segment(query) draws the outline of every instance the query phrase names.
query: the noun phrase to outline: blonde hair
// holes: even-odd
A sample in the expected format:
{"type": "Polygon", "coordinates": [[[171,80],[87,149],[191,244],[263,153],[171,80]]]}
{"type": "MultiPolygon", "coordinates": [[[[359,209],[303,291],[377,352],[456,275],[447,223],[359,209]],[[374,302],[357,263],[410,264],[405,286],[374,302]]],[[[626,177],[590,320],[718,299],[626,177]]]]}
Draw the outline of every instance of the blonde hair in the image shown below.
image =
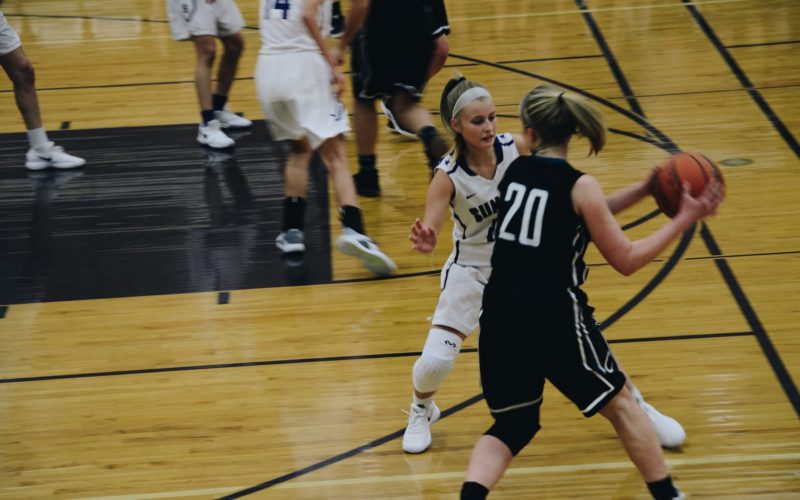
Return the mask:
{"type": "Polygon", "coordinates": [[[455,158],[467,149],[462,135],[452,129],[451,121],[457,114],[454,116],[453,111],[459,98],[469,89],[477,87],[484,88],[483,86],[467,79],[462,75],[459,74],[448,81],[443,90],[440,101],[440,115],[444,128],[450,132],[454,139],[454,144],[449,153],[455,158]]]}
{"type": "Polygon", "coordinates": [[[520,117],[525,127],[534,129],[540,139],[540,147],[554,146],[568,142],[572,135],[578,135],[586,137],[591,145],[589,154],[598,154],[605,144],[606,136],[606,130],[602,114],[581,97],[574,94],[569,94],[552,85],[544,84],[538,86],[525,96],[520,106],[520,117]]]}

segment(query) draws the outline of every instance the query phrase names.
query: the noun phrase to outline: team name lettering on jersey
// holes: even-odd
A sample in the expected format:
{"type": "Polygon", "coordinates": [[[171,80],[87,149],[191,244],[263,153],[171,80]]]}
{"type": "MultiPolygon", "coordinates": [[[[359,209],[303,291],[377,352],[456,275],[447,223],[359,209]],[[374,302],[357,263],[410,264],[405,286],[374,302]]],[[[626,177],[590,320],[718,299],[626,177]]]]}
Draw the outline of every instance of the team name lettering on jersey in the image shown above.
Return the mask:
{"type": "Polygon", "coordinates": [[[498,204],[500,199],[499,195],[493,199],[487,202],[481,204],[475,207],[470,207],[469,211],[473,216],[476,222],[481,222],[487,218],[496,214],[498,210],[498,204]]]}

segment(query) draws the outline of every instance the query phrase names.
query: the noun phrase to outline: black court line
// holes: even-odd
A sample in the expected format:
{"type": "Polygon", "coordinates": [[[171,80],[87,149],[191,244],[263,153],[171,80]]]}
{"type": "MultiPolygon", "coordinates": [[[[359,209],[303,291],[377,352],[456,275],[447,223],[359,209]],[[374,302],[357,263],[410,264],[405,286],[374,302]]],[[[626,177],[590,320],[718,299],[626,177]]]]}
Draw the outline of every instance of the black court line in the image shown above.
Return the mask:
{"type": "Polygon", "coordinates": [[[799,159],[800,157],[800,144],[758,91],[754,87],[748,77],[738,64],[733,56],[724,46],[719,38],[691,0],[681,0],[684,4],[697,23],[717,50],[741,84],[747,91],[766,117],[799,159]]]}
{"type": "MultiPolygon", "coordinates": [[[[318,363],[413,357],[421,356],[421,351],[398,352],[375,354],[305,358],[295,358],[246,362],[183,366],[82,373],[24,377],[8,378],[0,379],[0,384],[4,384],[90,378],[177,372],[268,366],[318,363]]],[[[615,340],[609,340],[609,343],[629,343],[678,340],[691,340],[695,339],[752,335],[752,333],[744,332],[727,333],[695,334],[655,337],[645,337],[615,340]]],[[[476,353],[478,348],[466,348],[459,351],[463,353],[476,353]]]]}
{"type": "Polygon", "coordinates": [[[606,60],[629,106],[632,111],[640,116],[644,117],[646,115],[638,102],[633,91],[623,73],[618,63],[587,6],[585,0],[574,0],[581,11],[582,15],[606,60]]]}
{"type": "Polygon", "coordinates": [[[780,45],[793,44],[799,44],[800,40],[792,40],[788,41],[767,42],[744,44],[727,45],[724,47],[730,49],[741,48],[759,47],[780,45]]]}
{"type": "MultiPolygon", "coordinates": [[[[398,438],[402,436],[405,430],[404,428],[372,441],[366,444],[321,461],[304,468],[245,489],[233,493],[219,498],[222,500],[226,500],[238,498],[254,493],[315,471],[325,467],[360,454],[364,452],[398,438]]],[[[442,412],[440,419],[462,410],[484,399],[481,393],[457,404],[442,412]]]]}
{"type": "MultiPolygon", "coordinates": [[[[635,95],[638,98],[671,97],[705,95],[741,92],[745,90],[740,87],[735,88],[694,91],[674,92],[664,93],[642,94],[635,95]]],[[[777,89],[796,88],[800,85],[796,84],[786,84],[784,85],[766,85],[752,88],[758,90],[770,90],[777,89]]],[[[624,96],[620,97],[609,97],[610,100],[617,100],[624,99],[624,96]]]]}
{"type": "Polygon", "coordinates": [[[658,141],[657,146],[671,153],[678,152],[679,148],[666,135],[653,125],[644,117],[633,112],[607,99],[570,84],[553,79],[540,74],[518,69],[513,67],[458,54],[450,53],[449,57],[480,63],[482,65],[525,76],[553,84],[570,91],[590,99],[616,112],[633,121],[642,127],[658,141]]]}
{"type": "Polygon", "coordinates": [[[642,136],[644,135],[639,134],[614,128],[609,128],[608,131],[616,134],[630,137],[652,145],[666,150],[669,152],[669,149],[667,145],[658,142],[650,137],[642,136]]]}
{"type": "MultiPolygon", "coordinates": [[[[762,324],[725,259],[719,259],[715,262],[723,278],[727,284],[745,318],[755,334],[761,348],[788,398],[792,404],[796,413],[800,418],[800,394],[795,384],[762,324]]],[[[713,255],[722,255],[721,250],[707,226],[703,223],[700,232],[701,236],[709,251],[713,255]]]]}
{"type": "Polygon", "coordinates": [[[656,288],[666,277],[677,264],[687,249],[693,237],[696,228],[696,224],[682,234],[681,239],[673,253],[662,267],[650,281],[643,287],[641,291],[632,297],[629,301],[616,311],[608,318],[601,323],[601,328],[606,329],[631,310],[656,288]]]}
{"type": "Polygon", "coordinates": [[[735,254],[715,255],[703,257],[689,257],[684,260],[712,260],[736,258],[751,257],[777,256],[786,255],[793,255],[800,254],[800,251],[795,250],[793,251],[762,252],[735,254]]]}
{"type": "Polygon", "coordinates": [[[5,17],[32,18],[72,19],[101,20],[131,22],[154,23],[168,24],[169,20],[160,20],[143,18],[131,17],[93,16],[69,15],[58,15],[36,14],[21,14],[5,13],[5,17]]]}
{"type": "MultiPolygon", "coordinates": [[[[603,58],[603,55],[582,55],[578,56],[571,56],[555,57],[541,58],[521,59],[501,61],[496,61],[500,64],[507,64],[530,63],[535,62],[556,61],[573,60],[588,59],[603,58]]],[[[479,63],[464,63],[460,64],[445,64],[444,68],[455,68],[479,66],[479,63]]]]}
{"type": "MultiPolygon", "coordinates": [[[[378,438],[370,442],[303,468],[219,498],[222,500],[228,500],[242,497],[277,485],[305,475],[355,456],[393,440],[402,437],[405,429],[401,429],[378,438]]],[[[609,343],[623,343],[674,340],[715,338],[752,336],[754,332],[733,332],[729,333],[704,334],[662,337],[643,339],[631,339],[609,340],[609,343]]],[[[483,394],[478,394],[443,411],[440,418],[445,418],[483,400],[483,394]]],[[[477,349],[466,349],[461,352],[477,352],[477,349]]]]}
{"type": "Polygon", "coordinates": [[[662,213],[659,209],[656,209],[632,222],[626,224],[622,226],[623,231],[627,230],[642,224],[656,217],[662,213]]]}

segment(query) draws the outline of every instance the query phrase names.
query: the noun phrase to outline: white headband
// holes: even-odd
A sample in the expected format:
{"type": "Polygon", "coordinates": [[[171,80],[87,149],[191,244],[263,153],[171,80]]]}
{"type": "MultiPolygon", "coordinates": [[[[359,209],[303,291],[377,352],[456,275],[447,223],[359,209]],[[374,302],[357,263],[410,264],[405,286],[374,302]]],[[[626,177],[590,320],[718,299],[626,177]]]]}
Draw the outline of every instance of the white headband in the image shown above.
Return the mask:
{"type": "Polygon", "coordinates": [[[469,89],[459,96],[453,108],[452,116],[454,117],[469,103],[477,99],[484,97],[492,97],[485,88],[478,86],[469,89]]]}

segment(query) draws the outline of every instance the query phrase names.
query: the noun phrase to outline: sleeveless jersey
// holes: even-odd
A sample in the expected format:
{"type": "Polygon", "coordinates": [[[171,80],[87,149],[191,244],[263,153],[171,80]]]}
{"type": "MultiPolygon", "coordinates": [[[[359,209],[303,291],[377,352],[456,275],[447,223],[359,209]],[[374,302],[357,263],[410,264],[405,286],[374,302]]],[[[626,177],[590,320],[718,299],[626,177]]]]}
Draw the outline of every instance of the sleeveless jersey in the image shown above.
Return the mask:
{"type": "MultiPolygon", "coordinates": [[[[261,48],[259,52],[261,55],[282,54],[301,52],[319,52],[319,48],[310,34],[302,19],[304,0],[260,0],[260,28],[261,48]]],[[[317,14],[317,23],[323,36],[327,35],[330,28],[331,5],[329,0],[324,0],[320,5],[317,14]]]]}
{"type": "Polygon", "coordinates": [[[494,144],[497,166],[493,179],[487,179],[473,172],[465,162],[463,156],[456,160],[448,153],[436,168],[446,172],[454,185],[455,191],[450,203],[452,217],[454,222],[453,235],[453,249],[450,258],[455,263],[466,266],[489,266],[492,253],[493,233],[492,229],[496,221],[499,197],[498,186],[508,167],[519,155],[518,151],[511,134],[497,134],[494,144]]]}
{"type": "Polygon", "coordinates": [[[490,285],[500,286],[510,293],[518,293],[519,289],[548,291],[579,287],[585,280],[588,271],[583,259],[590,238],[584,222],[574,211],[571,194],[574,184],[583,173],[575,169],[565,160],[533,156],[517,158],[508,169],[499,187],[500,196],[498,221],[496,225],[496,241],[491,262],[493,267],[490,285]]]}

